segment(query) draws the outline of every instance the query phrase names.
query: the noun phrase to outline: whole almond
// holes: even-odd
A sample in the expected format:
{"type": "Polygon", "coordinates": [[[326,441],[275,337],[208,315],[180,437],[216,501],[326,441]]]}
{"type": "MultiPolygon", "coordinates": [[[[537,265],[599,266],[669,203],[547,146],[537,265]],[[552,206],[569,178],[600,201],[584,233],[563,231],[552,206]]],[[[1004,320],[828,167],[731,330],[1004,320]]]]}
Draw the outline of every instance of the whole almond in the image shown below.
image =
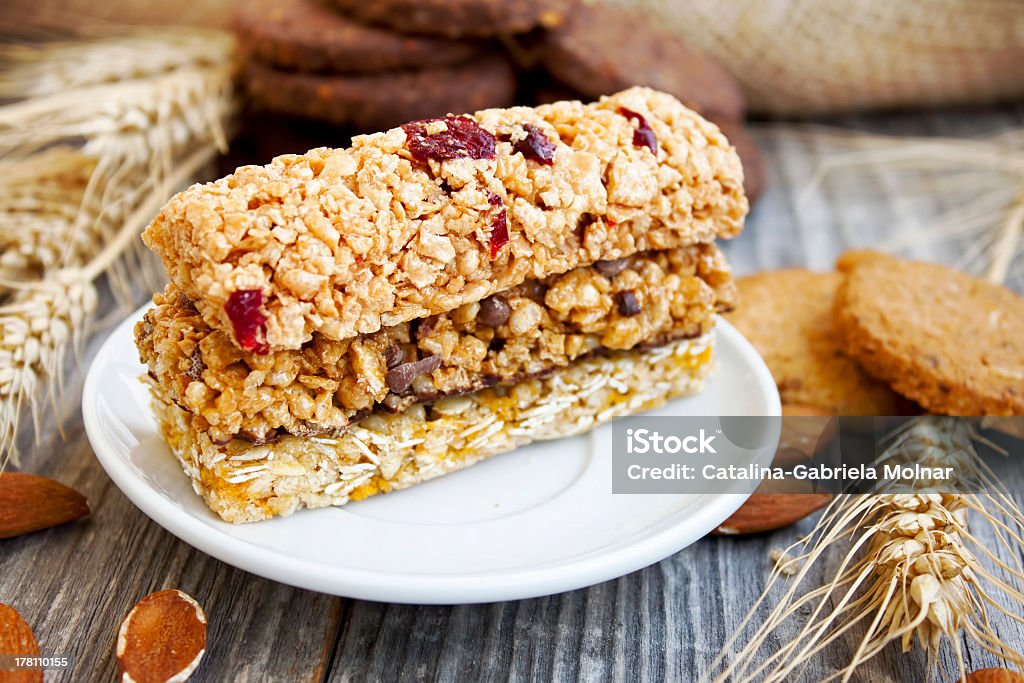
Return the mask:
{"type": "MultiPolygon", "coordinates": [[[[0,654],[11,655],[37,656],[41,653],[30,627],[15,609],[7,605],[0,603],[0,654]]],[[[0,670],[0,683],[40,683],[43,679],[42,670],[0,670]]]]}
{"type": "Polygon", "coordinates": [[[4,472],[0,474],[0,539],[9,538],[63,524],[88,515],[90,511],[86,498],[73,489],[45,477],[22,473],[4,472]]]}
{"type": "Polygon", "coordinates": [[[1002,668],[993,668],[980,669],[970,674],[966,678],[967,683],[1024,683],[1024,676],[1020,673],[1002,668]]]}
{"type": "Polygon", "coordinates": [[[122,674],[122,683],[180,683],[186,680],[199,665],[205,652],[207,627],[206,615],[199,604],[190,596],[179,590],[164,590],[145,597],[133,608],[122,623],[118,634],[116,654],[122,674]]]}
{"type": "Polygon", "coordinates": [[[838,432],[837,421],[829,411],[815,407],[796,404],[783,404],[782,409],[782,421],[779,445],[773,461],[773,466],[786,467],[809,463],[820,450],[834,439],[838,432]]]}
{"type": "Polygon", "coordinates": [[[826,505],[831,499],[831,494],[801,493],[763,493],[755,492],[733,515],[720,525],[713,533],[717,535],[735,535],[759,533],[780,529],[796,522],[826,505]]]}
{"type": "MultiPolygon", "coordinates": [[[[797,522],[827,504],[832,495],[815,493],[807,482],[792,480],[765,480],[739,510],[724,522],[712,533],[716,535],[735,535],[759,533],[776,530],[797,522]]],[[[836,426],[829,411],[814,406],[783,404],[782,409],[783,420],[779,446],[773,464],[776,468],[811,462],[818,449],[836,436],[836,426]]]]}

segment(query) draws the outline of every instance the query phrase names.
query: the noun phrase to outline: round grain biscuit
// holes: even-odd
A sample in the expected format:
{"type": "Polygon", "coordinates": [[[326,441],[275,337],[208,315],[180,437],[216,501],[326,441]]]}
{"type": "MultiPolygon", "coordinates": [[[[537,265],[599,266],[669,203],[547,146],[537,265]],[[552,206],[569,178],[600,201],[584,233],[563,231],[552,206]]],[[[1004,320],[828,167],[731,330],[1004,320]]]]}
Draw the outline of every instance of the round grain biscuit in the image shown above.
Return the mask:
{"type": "Polygon", "coordinates": [[[1010,290],[938,264],[891,258],[861,260],[851,267],[836,297],[835,321],[846,351],[871,373],[932,412],[956,415],[1024,415],[1024,298],[1010,290]]]}
{"type": "Polygon", "coordinates": [[[554,77],[589,97],[596,98],[636,85],[643,85],[672,94],[689,107],[709,118],[742,120],[745,107],[744,96],[737,81],[713,59],[688,47],[675,35],[644,15],[617,7],[595,4],[580,4],[569,13],[562,24],[548,33],[544,43],[543,64],[554,77]]]}
{"type": "Polygon", "coordinates": [[[776,381],[783,403],[818,407],[837,415],[897,415],[912,412],[912,406],[885,385],[874,380],[843,352],[841,339],[833,328],[832,319],[833,298],[843,279],[840,274],[815,272],[801,269],[788,269],[761,273],[737,279],[739,307],[726,317],[759,351],[776,381]]]}
{"type": "Polygon", "coordinates": [[[570,0],[338,0],[331,0],[338,9],[361,21],[387,26],[399,32],[452,37],[475,36],[481,37],[524,32],[538,26],[551,27],[560,23],[572,4],[570,0]]]}
{"type": "Polygon", "coordinates": [[[423,68],[450,64],[470,59],[479,48],[475,44],[438,38],[409,36],[356,22],[333,10],[320,0],[250,0],[239,4],[232,20],[232,26],[244,51],[259,60],[275,66],[302,71],[355,72],[373,72],[414,67],[423,68]]]}
{"type": "Polygon", "coordinates": [[[471,112],[486,108],[508,106],[514,98],[516,86],[515,74],[507,61],[499,56],[485,56],[472,63],[412,71],[385,72],[369,75],[328,75],[293,73],[277,70],[255,62],[247,64],[245,74],[248,90],[253,101],[272,111],[323,120],[340,125],[350,125],[362,131],[384,130],[405,122],[453,113],[471,112]]]}

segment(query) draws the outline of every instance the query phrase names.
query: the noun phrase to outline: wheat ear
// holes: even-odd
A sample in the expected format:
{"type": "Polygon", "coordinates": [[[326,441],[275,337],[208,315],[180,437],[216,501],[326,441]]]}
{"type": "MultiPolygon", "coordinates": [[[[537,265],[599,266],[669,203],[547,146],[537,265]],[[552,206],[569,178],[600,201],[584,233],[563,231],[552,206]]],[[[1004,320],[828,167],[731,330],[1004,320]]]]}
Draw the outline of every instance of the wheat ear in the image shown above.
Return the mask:
{"type": "MultiPolygon", "coordinates": [[[[1006,282],[1013,269],[1024,249],[1024,131],[1013,130],[978,138],[901,137],[842,130],[820,126],[770,126],[758,128],[766,143],[785,146],[794,143],[828,149],[828,155],[814,170],[798,194],[798,206],[804,206],[817,195],[825,181],[840,171],[851,172],[850,179],[874,180],[881,173],[898,175],[904,200],[910,201],[919,196],[931,201],[937,196],[956,197],[952,208],[925,222],[894,226],[890,231],[893,237],[871,247],[884,251],[895,251],[953,240],[964,240],[964,250],[957,267],[986,277],[994,282],[1006,282]]],[[[847,194],[871,190],[858,190],[859,182],[844,182],[843,192],[847,194]]]]}
{"type": "Polygon", "coordinates": [[[943,641],[952,646],[962,676],[966,674],[960,640],[961,636],[1010,663],[1024,666],[1024,656],[1002,641],[988,620],[991,609],[1022,623],[1024,572],[1018,561],[1011,567],[986,548],[967,528],[967,512],[988,522],[1003,546],[1018,553],[1023,545],[1024,517],[978,456],[973,444],[981,437],[965,420],[931,415],[913,420],[895,434],[879,460],[935,467],[954,467],[961,477],[960,488],[993,492],[972,494],[930,493],[917,481],[918,493],[904,493],[840,496],[826,509],[814,530],[781,554],[764,592],[714,664],[714,670],[724,666],[716,681],[785,681],[794,679],[813,656],[856,626],[864,631],[847,666],[828,679],[851,680],[857,667],[895,641],[907,652],[916,640],[935,664],[943,641]],[[828,550],[841,543],[848,544],[832,582],[804,593],[804,582],[828,550]],[[789,573],[794,575],[782,598],[734,655],[730,652],[749,627],[773,586],[789,573]],[[804,623],[795,636],[758,664],[755,655],[785,621],[804,617],[804,623]],[[982,557],[997,568],[992,572],[982,557]]]}
{"type": "Polygon", "coordinates": [[[0,108],[0,178],[4,182],[0,196],[0,356],[0,471],[16,450],[19,420],[31,413],[38,438],[40,410],[47,404],[57,407],[66,355],[85,339],[97,306],[95,282],[103,276],[120,303],[134,306],[140,281],[158,280],[152,258],[143,258],[138,234],[173,192],[190,183],[226,144],[225,128],[237,107],[233,90],[231,38],[224,34],[199,32],[195,40],[178,31],[162,29],[86,42],[0,49],[0,54],[14,65],[0,83],[6,94],[17,93],[25,98],[0,108]]]}

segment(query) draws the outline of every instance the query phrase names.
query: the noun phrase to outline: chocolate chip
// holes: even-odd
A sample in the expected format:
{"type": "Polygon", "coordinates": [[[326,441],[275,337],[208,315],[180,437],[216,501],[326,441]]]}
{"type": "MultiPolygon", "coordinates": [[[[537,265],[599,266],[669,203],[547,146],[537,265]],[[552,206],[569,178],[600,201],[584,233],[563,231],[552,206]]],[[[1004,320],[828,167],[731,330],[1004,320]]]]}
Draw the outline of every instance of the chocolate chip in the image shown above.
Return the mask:
{"type": "Polygon", "coordinates": [[[389,370],[395,367],[403,361],[405,357],[405,351],[401,346],[393,345],[386,349],[385,354],[385,358],[386,366],[389,370]]]}
{"type": "Polygon", "coordinates": [[[609,278],[613,278],[625,270],[629,264],[629,260],[624,258],[613,260],[599,261],[594,264],[594,268],[601,274],[609,278]]]}
{"type": "Polygon", "coordinates": [[[503,297],[499,296],[493,296],[480,302],[477,318],[481,324],[494,328],[498,327],[506,323],[510,316],[510,307],[503,297]]]}
{"type": "Polygon", "coordinates": [[[626,291],[617,292],[614,297],[620,315],[627,317],[631,317],[640,313],[642,309],[633,291],[625,290],[626,291]]]}
{"type": "Polygon", "coordinates": [[[549,288],[542,281],[532,280],[521,285],[526,296],[536,301],[543,302],[546,293],[549,288]]]}
{"type": "MultiPolygon", "coordinates": [[[[331,431],[329,427],[311,422],[303,422],[291,430],[292,435],[303,437],[309,437],[321,435],[331,431]]],[[[349,423],[355,423],[359,418],[359,413],[349,416],[349,423]]],[[[366,411],[359,411],[364,413],[365,416],[366,411]]]]}
{"type": "Polygon", "coordinates": [[[438,316],[430,316],[430,317],[417,321],[414,332],[415,339],[419,341],[433,334],[438,321],[438,316]]]}
{"type": "Polygon", "coordinates": [[[387,384],[391,391],[398,393],[404,392],[411,385],[412,381],[416,375],[415,362],[399,365],[388,371],[385,378],[387,384]]]}
{"type": "Polygon", "coordinates": [[[198,314],[199,312],[195,305],[193,301],[183,294],[180,294],[179,298],[179,302],[180,306],[192,314],[198,314]]]}
{"type": "Polygon", "coordinates": [[[585,232],[587,228],[596,221],[596,217],[592,214],[588,213],[582,213],[574,230],[574,233],[578,240],[582,243],[585,237],[585,232]]]}
{"type": "Polygon", "coordinates": [[[243,429],[237,435],[238,438],[245,440],[255,445],[264,445],[277,440],[279,436],[277,430],[272,429],[262,434],[257,433],[251,430],[243,429]]]}
{"type": "Polygon", "coordinates": [[[416,377],[433,371],[439,368],[441,364],[441,357],[437,355],[432,355],[414,362],[403,363],[388,371],[385,377],[386,382],[390,390],[396,393],[403,393],[409,388],[416,377]]]}

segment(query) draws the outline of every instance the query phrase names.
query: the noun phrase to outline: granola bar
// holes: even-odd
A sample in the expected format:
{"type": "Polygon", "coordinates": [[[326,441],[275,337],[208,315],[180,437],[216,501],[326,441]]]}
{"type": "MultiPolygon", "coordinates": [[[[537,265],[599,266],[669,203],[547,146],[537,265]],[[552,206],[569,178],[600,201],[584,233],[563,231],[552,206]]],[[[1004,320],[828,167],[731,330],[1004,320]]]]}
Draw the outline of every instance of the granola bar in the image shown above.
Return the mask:
{"type": "Polygon", "coordinates": [[[256,353],[300,348],[317,333],[330,340],[341,340],[454,309],[516,286],[602,260],[618,259],[640,251],[669,249],[738,234],[748,207],[739,158],[720,130],[666,94],[635,87],[590,104],[563,102],[538,107],[485,110],[472,115],[416,122],[381,133],[357,137],[349,149],[316,149],[302,155],[280,156],[267,166],[246,166],[220,181],[192,187],[173,198],[145,231],[144,240],[161,257],[173,282],[184,292],[210,326],[229,335],[239,348],[256,353]]]}
{"type": "Polygon", "coordinates": [[[275,351],[265,355],[239,350],[227,335],[208,326],[189,301],[173,284],[155,298],[156,305],[135,328],[141,359],[170,399],[197,417],[193,425],[217,444],[239,437],[260,444],[286,433],[305,436],[338,431],[376,407],[398,413],[416,402],[474,391],[497,384],[509,384],[551,372],[585,356],[707,334],[713,326],[715,312],[731,308],[735,289],[724,257],[715,245],[698,245],[681,249],[642,253],[616,261],[606,261],[541,280],[532,280],[500,294],[430,318],[392,326],[353,340],[334,341],[317,333],[300,351],[275,351]]]}
{"type": "Polygon", "coordinates": [[[671,397],[696,393],[713,367],[710,337],[677,342],[658,349],[625,351],[579,361],[545,378],[528,380],[509,387],[494,387],[472,394],[442,399],[432,404],[419,403],[400,414],[374,413],[336,437],[286,436],[270,444],[257,445],[241,440],[216,445],[205,431],[196,428],[196,418],[176,404],[159,382],[150,382],[160,430],[197,492],[220,518],[233,523],[259,521],[300,509],[334,506],[417,484],[529,443],[582,433],[616,417],[656,407],[671,397]]]}

